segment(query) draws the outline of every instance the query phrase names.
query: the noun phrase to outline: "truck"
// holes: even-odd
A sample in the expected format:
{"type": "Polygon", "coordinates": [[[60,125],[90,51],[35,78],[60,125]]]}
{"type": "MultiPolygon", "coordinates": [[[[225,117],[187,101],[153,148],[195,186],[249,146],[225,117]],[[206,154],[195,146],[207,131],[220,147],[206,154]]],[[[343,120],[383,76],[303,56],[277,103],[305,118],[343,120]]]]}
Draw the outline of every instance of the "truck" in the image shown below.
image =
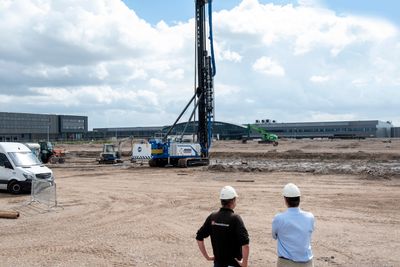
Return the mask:
{"type": "Polygon", "coordinates": [[[155,138],[149,140],[151,147],[151,158],[149,162],[150,167],[162,167],[169,165],[183,167],[205,165],[209,165],[209,150],[211,146],[212,136],[212,127],[214,119],[214,91],[213,78],[216,72],[214,56],[212,25],[212,0],[195,0],[195,37],[196,49],[195,53],[196,57],[195,68],[195,91],[193,96],[173,124],[162,139],[155,138]],[[177,139],[168,138],[170,134],[183,115],[188,109],[192,102],[195,105],[192,112],[188,118],[187,126],[197,112],[197,139],[192,142],[183,142],[183,138],[177,139]],[[207,39],[209,41],[210,55],[207,49],[207,39]],[[207,11],[208,10],[208,26],[207,23],[207,11]],[[205,8],[208,4],[208,9],[205,8]],[[207,27],[208,29],[208,37],[207,34],[207,27]]]}
{"type": "Polygon", "coordinates": [[[17,194],[31,190],[32,180],[35,179],[40,179],[52,182],[54,181],[54,176],[52,171],[41,162],[39,160],[36,156],[28,147],[21,143],[9,142],[0,142],[0,189],[6,190],[11,193],[17,194]]]}

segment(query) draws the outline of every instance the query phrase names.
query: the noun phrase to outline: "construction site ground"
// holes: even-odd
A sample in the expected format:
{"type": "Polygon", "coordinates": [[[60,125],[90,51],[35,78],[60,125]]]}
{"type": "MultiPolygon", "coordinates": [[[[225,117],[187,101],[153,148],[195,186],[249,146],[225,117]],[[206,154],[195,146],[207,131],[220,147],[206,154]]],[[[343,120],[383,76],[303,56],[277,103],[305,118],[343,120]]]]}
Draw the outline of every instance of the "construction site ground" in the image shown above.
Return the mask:
{"type": "MultiPolygon", "coordinates": [[[[47,164],[55,173],[57,188],[58,207],[50,209],[39,204],[26,205],[31,195],[12,195],[5,192],[0,192],[0,210],[16,210],[20,212],[19,219],[0,219],[0,266],[213,266],[200,255],[195,239],[196,232],[210,212],[219,209],[219,191],[225,185],[233,185],[239,194],[236,212],[242,216],[250,236],[250,255],[249,266],[276,266],[276,243],[271,236],[271,223],[275,214],[286,209],[280,192],[287,182],[296,183],[302,191],[301,208],[313,213],[317,219],[312,244],[315,266],[400,266],[400,139],[367,139],[363,140],[280,140],[278,147],[253,141],[243,144],[239,141],[218,141],[213,144],[210,166],[191,168],[149,168],[146,162],[130,163],[128,157],[129,148],[125,147],[125,163],[115,165],[100,165],[95,161],[102,149],[102,144],[60,144],[56,146],[67,150],[67,156],[64,164],[47,164]]],[[[212,253],[209,239],[206,239],[208,251],[212,253]]]]}

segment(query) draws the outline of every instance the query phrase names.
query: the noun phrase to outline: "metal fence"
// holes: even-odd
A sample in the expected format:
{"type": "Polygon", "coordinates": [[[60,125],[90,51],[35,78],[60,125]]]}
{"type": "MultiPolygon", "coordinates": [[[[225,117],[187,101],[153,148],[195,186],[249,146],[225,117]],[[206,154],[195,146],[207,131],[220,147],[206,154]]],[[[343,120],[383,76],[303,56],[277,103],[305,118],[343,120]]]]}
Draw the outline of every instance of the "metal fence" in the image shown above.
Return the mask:
{"type": "Polygon", "coordinates": [[[31,203],[34,202],[39,203],[47,207],[48,209],[57,207],[57,196],[56,183],[53,181],[49,181],[41,179],[33,179],[32,181],[31,194],[31,203]]]}

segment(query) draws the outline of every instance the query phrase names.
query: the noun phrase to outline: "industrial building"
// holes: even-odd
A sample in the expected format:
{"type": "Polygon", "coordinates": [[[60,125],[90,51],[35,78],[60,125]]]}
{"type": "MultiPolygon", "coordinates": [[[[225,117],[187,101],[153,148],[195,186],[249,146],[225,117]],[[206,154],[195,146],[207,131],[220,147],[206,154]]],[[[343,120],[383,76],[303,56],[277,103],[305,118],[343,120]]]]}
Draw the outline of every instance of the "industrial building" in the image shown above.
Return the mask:
{"type": "MultiPolygon", "coordinates": [[[[44,114],[20,113],[0,112],[0,141],[9,141],[26,142],[44,140],[60,141],[71,140],[94,140],[114,138],[124,138],[128,137],[141,138],[145,138],[160,137],[168,131],[170,126],[132,127],[93,128],[93,131],[88,131],[88,116],[44,114]]],[[[256,120],[254,124],[268,132],[276,134],[281,138],[383,138],[400,137],[400,127],[393,127],[392,123],[376,120],[353,121],[313,122],[279,123],[273,120],[256,120]]],[[[255,132],[249,132],[246,125],[241,125],[223,122],[219,121],[215,121],[213,125],[213,133],[214,137],[222,140],[238,140],[249,136],[253,138],[257,138],[261,136],[255,132]]],[[[197,122],[191,122],[188,124],[186,122],[177,124],[171,133],[173,135],[181,135],[184,131],[186,136],[197,132],[196,126],[197,122]]]]}
{"type": "MultiPolygon", "coordinates": [[[[314,122],[282,123],[278,123],[272,120],[257,120],[254,124],[258,127],[275,134],[282,138],[376,138],[381,138],[400,137],[400,127],[393,127],[391,123],[377,120],[353,121],[314,122]]],[[[103,139],[113,137],[121,138],[132,136],[136,138],[147,138],[161,136],[169,131],[170,126],[162,127],[131,127],[109,128],[96,128],[91,132],[88,133],[88,137],[95,139],[103,139]]],[[[260,134],[254,131],[249,131],[246,124],[242,125],[233,124],[219,121],[213,122],[213,132],[214,138],[225,140],[238,140],[246,137],[259,138],[260,134]]],[[[170,134],[178,136],[183,134],[188,135],[197,133],[197,122],[184,122],[176,125],[170,134]]]]}
{"type": "MultiPolygon", "coordinates": [[[[165,126],[163,127],[125,127],[103,128],[94,128],[92,132],[88,132],[87,137],[91,139],[124,138],[128,137],[141,138],[147,138],[160,137],[166,134],[171,126],[165,126]]],[[[227,140],[234,139],[240,139],[247,134],[247,128],[241,125],[237,125],[223,122],[215,121],[213,124],[213,134],[215,138],[227,140]]],[[[197,133],[197,122],[190,122],[186,126],[186,122],[182,123],[178,123],[170,133],[172,135],[181,135],[184,131],[185,135],[189,135],[197,133]]]]}
{"type": "Polygon", "coordinates": [[[66,115],[44,114],[20,113],[0,112],[0,141],[5,141],[26,142],[44,140],[79,140],[83,139],[88,130],[88,117],[84,116],[66,115]]]}
{"type": "Polygon", "coordinates": [[[92,139],[96,140],[98,139],[121,138],[131,137],[136,138],[148,138],[157,136],[161,134],[163,127],[154,126],[156,127],[124,127],[102,128],[94,128],[93,131],[87,133],[87,139],[92,139]]]}
{"type": "Polygon", "coordinates": [[[385,122],[377,120],[353,121],[343,121],[321,122],[309,122],[287,123],[279,123],[269,120],[257,120],[256,125],[261,128],[262,128],[271,133],[277,134],[281,138],[285,137],[286,138],[380,138],[399,137],[398,132],[394,131],[393,125],[389,122],[385,122]]]}
{"type": "MultiPolygon", "coordinates": [[[[394,127],[390,122],[385,122],[377,120],[353,121],[312,122],[284,123],[278,123],[274,120],[256,120],[255,125],[269,132],[277,135],[281,138],[379,138],[400,137],[400,131],[398,127],[394,127]]],[[[260,134],[254,131],[249,131],[247,125],[238,125],[222,122],[215,122],[213,125],[213,134],[220,139],[241,139],[245,137],[259,138],[260,134]]],[[[191,134],[196,132],[196,128],[194,123],[190,123],[186,126],[186,123],[181,123],[176,125],[175,129],[170,134],[177,135],[181,134],[186,127],[185,133],[191,134]]],[[[163,132],[164,134],[170,127],[164,127],[163,132]]]]}
{"type": "Polygon", "coordinates": [[[393,137],[400,138],[400,127],[393,127],[391,130],[391,137],[393,137]]]}
{"type": "MultiPolygon", "coordinates": [[[[247,135],[247,128],[243,126],[219,121],[214,121],[212,131],[214,137],[221,140],[237,140],[242,139],[243,136],[247,135]]],[[[172,135],[180,135],[184,132],[186,134],[193,134],[197,132],[197,122],[189,122],[188,124],[185,122],[177,124],[171,132],[172,135]]],[[[168,126],[163,128],[162,132],[165,133],[169,130],[170,126],[168,126]]]]}

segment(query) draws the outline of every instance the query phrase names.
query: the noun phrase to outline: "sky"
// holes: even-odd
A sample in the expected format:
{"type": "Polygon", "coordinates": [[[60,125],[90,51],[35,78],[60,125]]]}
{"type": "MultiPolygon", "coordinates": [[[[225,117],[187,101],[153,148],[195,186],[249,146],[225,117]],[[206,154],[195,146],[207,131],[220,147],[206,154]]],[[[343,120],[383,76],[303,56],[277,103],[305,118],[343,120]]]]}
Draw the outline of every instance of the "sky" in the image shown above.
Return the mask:
{"type": "MultiPolygon", "coordinates": [[[[188,0],[95,0],[0,0],[0,82],[0,112],[83,115],[89,117],[89,129],[103,127],[161,126],[172,124],[191,97],[194,89],[194,1],[188,0]]],[[[214,78],[215,98],[215,120],[239,124],[251,123],[256,120],[269,119],[281,122],[301,122],[355,120],[374,120],[391,121],[395,127],[400,125],[400,18],[394,13],[400,9],[400,1],[351,0],[298,0],[294,1],[238,0],[213,0],[213,31],[217,73],[214,78]]]]}

